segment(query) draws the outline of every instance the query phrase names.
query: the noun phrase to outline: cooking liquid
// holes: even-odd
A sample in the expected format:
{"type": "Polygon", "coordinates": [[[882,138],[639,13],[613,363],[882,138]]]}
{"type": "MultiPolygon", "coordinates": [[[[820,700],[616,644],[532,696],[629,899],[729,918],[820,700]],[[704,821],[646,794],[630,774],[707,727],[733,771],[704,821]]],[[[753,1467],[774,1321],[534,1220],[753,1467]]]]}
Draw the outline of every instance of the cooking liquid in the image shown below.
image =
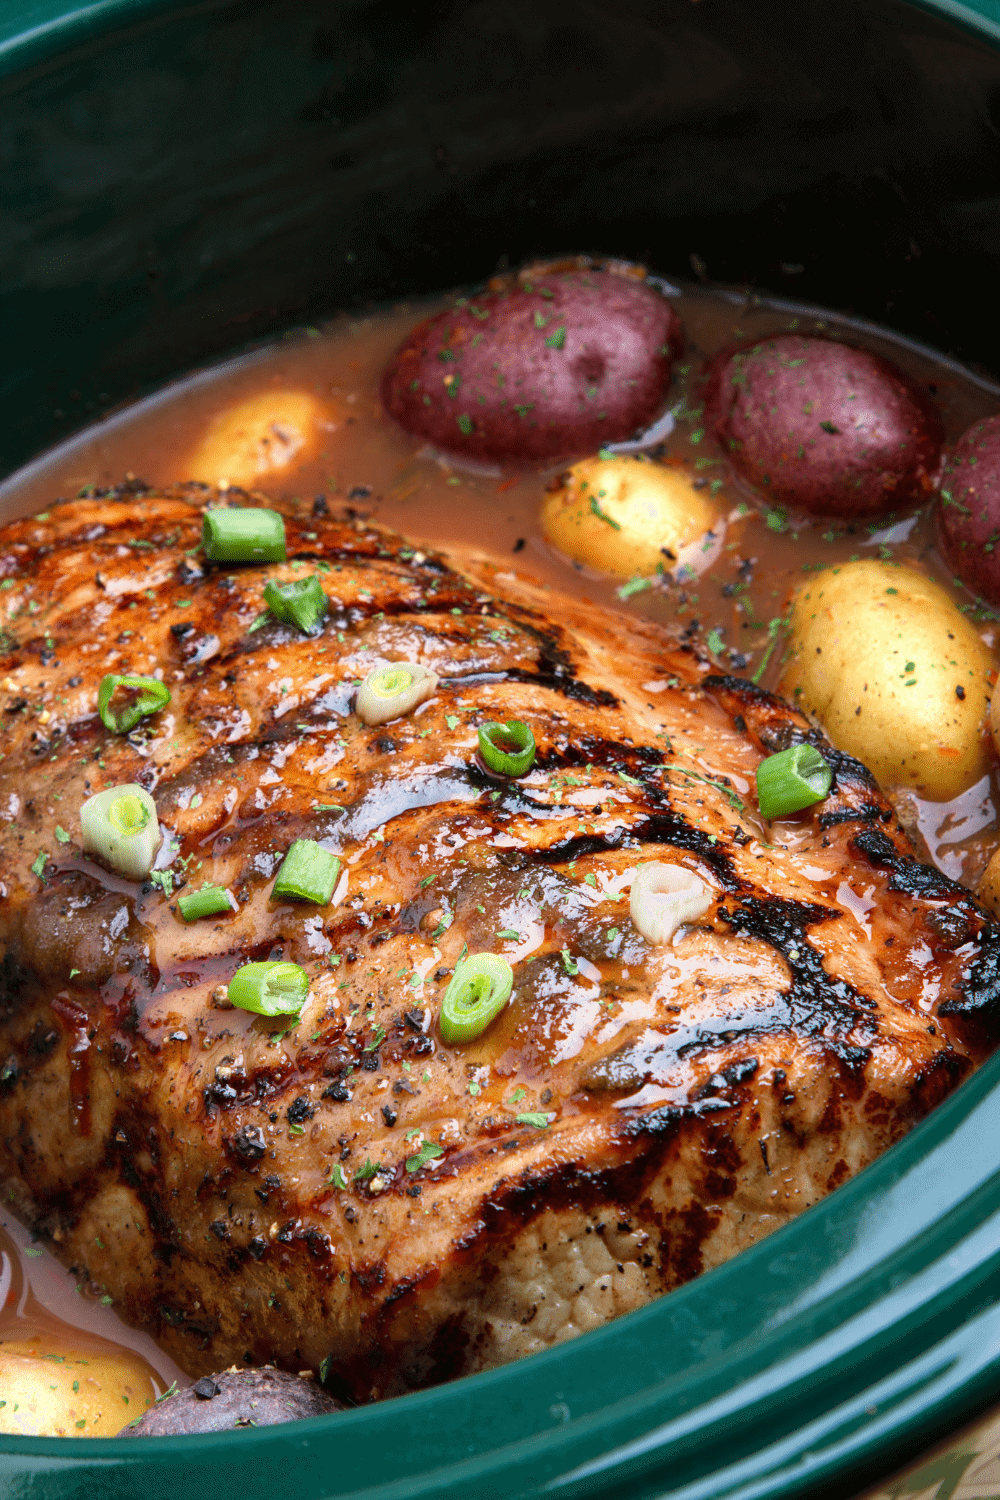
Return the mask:
{"type": "MultiPolygon", "coordinates": [[[[573,565],[547,545],[537,519],[543,494],[565,465],[504,470],[463,464],[402,433],[382,412],[377,390],[386,360],[417,321],[453,303],[451,298],[337,319],[321,328],[299,331],[268,347],[184,379],[85,430],[0,484],[0,515],[5,519],[44,510],[55,499],[138,475],[155,486],[191,478],[190,459],[215,417],[236,402],[282,390],[311,391],[331,419],[317,450],[295,454],[285,468],[262,477],[255,487],[278,498],[346,503],[417,542],[434,546],[465,545],[510,558],[514,569],[579,598],[704,635],[728,671],[776,687],[784,650],[779,624],[788,596],[809,571],[855,558],[892,559],[919,569],[941,582],[994,649],[1000,620],[954,582],[934,548],[931,510],[849,525],[776,511],[733,478],[717,444],[703,426],[698,377],[708,357],[729,344],[784,331],[840,337],[887,357],[929,391],[941,413],[949,442],[980,418],[1000,411],[1000,386],[886,330],[790,303],[712,289],[679,287],[675,301],[687,337],[668,400],[675,417],[661,456],[692,468],[727,520],[724,541],[710,569],[684,585],[661,577],[624,583],[573,565]]],[[[9,1257],[8,1290],[0,1289],[0,1338],[12,1338],[16,1328],[81,1328],[139,1351],[159,1375],[158,1389],[183,1375],[146,1335],[125,1328],[99,1300],[100,1289],[77,1288],[47,1252],[39,1253],[19,1226],[9,1223],[0,1228],[0,1254],[9,1257]]],[[[1000,782],[995,772],[949,804],[928,803],[905,791],[897,795],[900,816],[930,858],[950,876],[974,887],[999,841],[1000,782]]]]}

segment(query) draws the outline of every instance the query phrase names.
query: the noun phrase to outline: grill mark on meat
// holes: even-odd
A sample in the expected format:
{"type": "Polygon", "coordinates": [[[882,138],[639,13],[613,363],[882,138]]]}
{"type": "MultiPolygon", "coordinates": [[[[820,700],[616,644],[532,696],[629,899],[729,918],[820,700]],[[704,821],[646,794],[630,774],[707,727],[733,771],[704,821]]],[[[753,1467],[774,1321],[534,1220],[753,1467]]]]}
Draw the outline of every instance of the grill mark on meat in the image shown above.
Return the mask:
{"type": "Polygon", "coordinates": [[[851,848],[873,866],[891,871],[890,889],[927,899],[947,900],[974,909],[970,893],[935,867],[921,864],[899,851],[896,845],[880,830],[863,830],[852,839],[851,848]]]}
{"type": "MultiPolygon", "coordinates": [[[[969,933],[967,919],[979,911],[969,892],[938,870],[908,859],[886,835],[876,830],[865,830],[853,838],[852,848],[874,866],[891,871],[890,887],[922,899],[950,901],[950,911],[963,919],[954,939],[965,942],[969,933]]],[[[1000,930],[993,926],[977,935],[985,948],[962,973],[956,984],[956,995],[941,1002],[940,1012],[976,1023],[977,1034],[981,1040],[1000,1018],[1000,930]]]]}
{"type": "MultiPolygon", "coordinates": [[[[734,904],[732,911],[720,905],[718,915],[738,932],[761,939],[782,956],[792,976],[792,985],[788,993],[790,1004],[799,1007],[793,1023],[795,1028],[810,1036],[830,1029],[833,1035],[846,1035],[858,1023],[857,1006],[869,1012],[876,1010],[876,1001],[842,979],[833,980],[824,968],[821,954],[807,941],[809,927],[841,918],[841,913],[825,907],[767,897],[756,896],[734,904]]],[[[864,1025],[875,1027],[869,1016],[864,1025]]]]}
{"type": "Polygon", "coordinates": [[[824,830],[849,822],[862,822],[873,823],[890,821],[893,815],[892,809],[867,803],[855,808],[842,808],[819,816],[819,826],[824,830]]]}

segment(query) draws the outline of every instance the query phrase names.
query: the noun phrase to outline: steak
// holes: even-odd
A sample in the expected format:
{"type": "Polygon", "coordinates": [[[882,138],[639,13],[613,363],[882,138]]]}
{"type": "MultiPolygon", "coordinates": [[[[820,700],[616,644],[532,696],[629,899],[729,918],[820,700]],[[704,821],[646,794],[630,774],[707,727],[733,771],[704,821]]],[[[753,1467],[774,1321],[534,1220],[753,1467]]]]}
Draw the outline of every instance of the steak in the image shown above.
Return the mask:
{"type": "MultiPolygon", "coordinates": [[[[7,1202],[91,1288],[152,1333],[193,1377],[234,1364],[314,1367],[334,1393],[362,1402],[510,1361],[637,1307],[753,1244],[860,1170],[945,1097],[994,1046],[1000,1022],[1000,939],[972,895],[918,860],[875,781],[785,704],[743,679],[719,675],[691,643],[658,627],[558,596],[486,558],[421,551],[367,521],[287,505],[288,562],[265,567],[210,567],[199,550],[203,506],[220,498],[198,485],[152,493],[137,485],[66,503],[0,531],[0,699],[5,725],[0,780],[0,1167],[7,1202]],[[104,786],[137,782],[152,792],[167,839],[156,881],[128,882],[81,853],[80,803],[104,786]],[[507,955],[516,975],[510,1006],[478,1040],[449,1047],[436,1029],[441,996],[465,948],[507,955]],[[649,859],[682,863],[711,888],[711,909],[665,946],[651,947],[629,922],[628,873],[649,859]],[[835,773],[829,798],[770,826],[757,814],[753,776],[762,756],[803,740],[819,745],[835,773]],[[241,962],[273,958],[303,964],[312,987],[298,1023],[229,1009],[224,986],[241,962]],[[410,716],[371,729],[351,713],[353,693],[375,663],[414,660],[439,674],[437,694],[410,716]],[[295,838],[317,839],[343,858],[343,872],[329,907],[271,900],[274,871],[295,838]],[[125,737],[106,732],[95,706],[102,674],[160,670],[173,700],[125,737]],[[536,767],[517,782],[491,776],[476,758],[478,724],[525,719],[538,740],[536,767]],[[309,638],[265,611],[263,584],[318,574],[331,606],[323,632],[309,638]],[[239,911],[186,925],[175,899],[207,882],[231,889],[239,911]]],[[[268,503],[230,490],[228,503],[268,503]]]]}

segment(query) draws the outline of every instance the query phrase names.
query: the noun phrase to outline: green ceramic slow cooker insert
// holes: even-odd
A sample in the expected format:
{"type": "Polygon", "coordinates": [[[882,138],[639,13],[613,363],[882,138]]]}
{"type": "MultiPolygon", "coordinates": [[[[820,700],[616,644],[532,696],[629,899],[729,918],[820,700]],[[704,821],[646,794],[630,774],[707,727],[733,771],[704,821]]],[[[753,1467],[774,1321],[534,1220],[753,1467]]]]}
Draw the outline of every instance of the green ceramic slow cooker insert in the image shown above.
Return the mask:
{"type": "MultiPolygon", "coordinates": [[[[1000,261],[1000,4],[911,6],[886,0],[825,6],[814,0],[531,0],[192,0],[108,0],[78,9],[0,1],[0,474],[108,409],[200,364],[343,308],[464,283],[531,256],[577,249],[634,257],[663,273],[751,285],[868,317],[1000,375],[992,306],[1000,261]]],[[[7,1500],[307,1500],[364,1495],[367,1500],[500,1500],[541,1495],[610,1500],[851,1494],[996,1401],[1000,1387],[1000,1056],[870,1169],[754,1249],[640,1312],[518,1364],[331,1419],[193,1438],[142,1441],[0,1438],[0,1494],[7,1500]]]]}

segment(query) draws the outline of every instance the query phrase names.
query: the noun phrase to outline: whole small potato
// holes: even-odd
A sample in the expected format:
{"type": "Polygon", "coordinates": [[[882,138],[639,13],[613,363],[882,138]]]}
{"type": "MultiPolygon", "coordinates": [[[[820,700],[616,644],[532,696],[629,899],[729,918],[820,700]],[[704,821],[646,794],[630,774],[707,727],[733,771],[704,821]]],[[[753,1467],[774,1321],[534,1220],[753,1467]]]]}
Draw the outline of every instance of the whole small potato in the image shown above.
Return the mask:
{"type": "Polygon", "coordinates": [[[782,693],[819,720],[833,744],[864,762],[884,786],[905,785],[932,801],[949,801],[979,780],[991,766],[991,749],[985,727],[994,672],[993,656],[942,587],[913,570],[867,559],[824,570],[797,591],[791,607],[791,654],[781,682],[782,693]]]}
{"type": "Polygon", "coordinates": [[[585,459],[569,470],[561,487],[547,495],[541,510],[541,526],[548,541],[572,560],[602,571],[626,577],[653,573],[659,564],[668,572],[687,568],[695,575],[713,562],[725,529],[721,515],[693,484],[686,470],[628,456],[615,456],[607,459],[585,459]]]}
{"type": "Polygon", "coordinates": [[[746,349],[725,351],[713,361],[706,390],[707,417],[739,475],[776,505],[843,518],[900,509],[929,497],[939,462],[941,431],[937,414],[909,379],[879,356],[829,340],[788,334],[770,338],[746,349]]]}
{"type": "Polygon", "coordinates": [[[659,415],[671,377],[672,354],[680,347],[680,323],[670,303],[653,287],[636,278],[592,269],[533,274],[505,291],[483,293],[418,325],[395,352],[382,379],[382,400],[387,413],[408,432],[431,441],[438,449],[478,459],[525,461],[572,456],[633,435],[659,415]]]}
{"type": "Polygon", "coordinates": [[[946,457],[936,508],[937,531],[940,548],[949,566],[971,590],[994,605],[1000,604],[1000,501],[1000,415],[976,422],[953,446],[946,457]]]}
{"type": "Polygon", "coordinates": [[[310,392],[295,389],[266,391],[225,408],[214,417],[204,435],[188,459],[181,477],[214,485],[225,484],[251,489],[289,469],[295,461],[302,462],[318,453],[323,433],[338,426],[337,414],[310,392]]]}
{"type": "Polygon", "coordinates": [[[156,1392],[150,1369],[140,1354],[83,1336],[76,1344],[45,1333],[0,1339],[0,1432],[40,1436],[113,1436],[154,1404],[156,1392]]]}

